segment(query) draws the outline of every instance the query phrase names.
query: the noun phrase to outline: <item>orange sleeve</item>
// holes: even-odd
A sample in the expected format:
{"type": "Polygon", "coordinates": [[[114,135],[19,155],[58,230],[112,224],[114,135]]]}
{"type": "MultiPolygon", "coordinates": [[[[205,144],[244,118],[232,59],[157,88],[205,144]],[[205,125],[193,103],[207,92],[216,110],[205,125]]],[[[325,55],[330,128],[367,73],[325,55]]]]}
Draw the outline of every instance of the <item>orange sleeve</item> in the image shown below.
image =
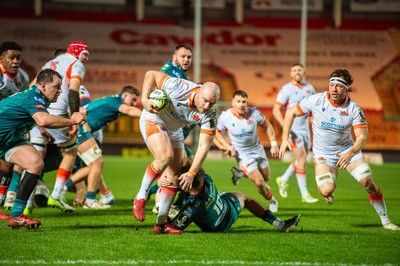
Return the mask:
{"type": "Polygon", "coordinates": [[[162,86],[166,78],[169,77],[167,74],[164,74],[157,84],[157,88],[162,89],[162,86]]]}
{"type": "Polygon", "coordinates": [[[200,133],[201,133],[209,135],[215,135],[215,130],[200,129],[200,133]]]}
{"type": "Polygon", "coordinates": [[[353,128],[368,128],[368,124],[356,124],[358,125],[354,125],[353,128]]]}
{"type": "Polygon", "coordinates": [[[305,113],[301,108],[299,104],[298,105],[297,103],[296,108],[301,114],[302,115],[306,114],[305,113]]]}

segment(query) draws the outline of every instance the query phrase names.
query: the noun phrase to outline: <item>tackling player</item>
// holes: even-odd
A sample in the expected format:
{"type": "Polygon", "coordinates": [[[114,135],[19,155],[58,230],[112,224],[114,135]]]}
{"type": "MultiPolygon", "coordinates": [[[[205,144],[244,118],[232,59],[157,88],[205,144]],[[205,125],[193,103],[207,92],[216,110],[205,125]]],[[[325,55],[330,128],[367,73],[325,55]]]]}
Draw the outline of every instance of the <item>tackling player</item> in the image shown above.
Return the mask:
{"type": "MultiPolygon", "coordinates": [[[[62,54],[51,60],[44,65],[43,69],[49,68],[55,70],[63,76],[62,88],[62,92],[56,103],[52,103],[49,107],[49,113],[62,117],[68,117],[70,113],[79,111],[80,106],[79,93],[80,86],[83,82],[85,74],[85,65],[89,59],[89,48],[84,42],[78,41],[71,42],[67,49],[67,53],[62,54]]],[[[64,186],[71,174],[77,154],[77,143],[76,138],[77,126],[55,129],[48,131],[55,139],[54,143],[59,145],[62,151],[63,158],[57,171],[55,184],[52,193],[48,200],[48,206],[55,207],[65,212],[71,212],[75,209],[60,197],[64,186]]],[[[40,133],[40,129],[36,127],[30,131],[32,143],[43,156],[46,150],[46,145],[50,139],[45,139],[40,133]]]]}
{"type": "MultiPolygon", "coordinates": [[[[0,180],[2,184],[7,182],[11,177],[13,164],[17,164],[25,170],[18,187],[16,198],[10,217],[8,219],[8,226],[13,228],[18,227],[36,228],[42,223],[37,220],[33,220],[22,214],[28,199],[34,189],[44,164],[42,158],[38,152],[26,138],[26,133],[36,124],[42,128],[60,128],[79,124],[85,119],[85,115],[78,112],[73,113],[71,118],[64,118],[52,115],[46,112],[50,102],[56,102],[61,92],[62,76],[54,70],[47,69],[40,71],[36,79],[37,83],[28,90],[13,95],[0,102],[0,124],[2,125],[0,129],[0,180]]],[[[42,130],[43,135],[49,137],[48,131],[42,130]]]]}
{"type": "MultiPolygon", "coordinates": [[[[267,222],[282,232],[290,232],[299,223],[301,216],[299,213],[290,219],[283,221],[278,218],[275,214],[261,205],[258,201],[244,193],[240,192],[220,193],[219,192],[213,180],[209,175],[205,174],[204,170],[201,168],[196,175],[193,181],[193,186],[190,191],[190,195],[179,212],[173,219],[173,227],[182,231],[186,228],[193,222],[204,232],[228,232],[237,220],[241,211],[246,208],[255,216],[267,222]]],[[[167,178],[163,177],[160,182],[168,182],[167,178]]]]}

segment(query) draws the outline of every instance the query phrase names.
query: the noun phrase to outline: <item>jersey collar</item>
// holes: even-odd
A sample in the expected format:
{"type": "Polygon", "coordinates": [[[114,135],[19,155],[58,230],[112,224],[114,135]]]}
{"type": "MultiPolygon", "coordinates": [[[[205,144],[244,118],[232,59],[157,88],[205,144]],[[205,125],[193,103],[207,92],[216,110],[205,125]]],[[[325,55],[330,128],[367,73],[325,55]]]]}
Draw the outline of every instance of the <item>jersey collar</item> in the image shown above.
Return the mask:
{"type": "Polygon", "coordinates": [[[9,73],[4,67],[1,63],[0,65],[0,68],[1,72],[2,72],[7,75],[10,79],[12,79],[16,78],[19,72],[17,72],[14,76],[9,73]]]}
{"type": "Polygon", "coordinates": [[[302,89],[304,86],[304,84],[299,84],[293,79],[292,78],[291,83],[292,85],[298,87],[300,89],[302,89]]]}
{"type": "Polygon", "coordinates": [[[189,107],[192,109],[197,109],[195,105],[195,104],[194,100],[199,91],[200,87],[199,85],[199,87],[195,87],[193,91],[190,93],[189,98],[189,107]]]}
{"type": "Polygon", "coordinates": [[[245,117],[248,112],[248,109],[246,109],[245,114],[242,116],[239,115],[235,112],[233,107],[232,106],[231,111],[232,115],[236,117],[241,120],[242,119],[245,117]]]}
{"type": "Polygon", "coordinates": [[[350,99],[348,95],[346,95],[346,97],[343,103],[341,104],[335,104],[331,99],[329,92],[327,92],[327,98],[331,104],[332,106],[337,107],[346,106],[348,104],[349,100],[350,99]]]}

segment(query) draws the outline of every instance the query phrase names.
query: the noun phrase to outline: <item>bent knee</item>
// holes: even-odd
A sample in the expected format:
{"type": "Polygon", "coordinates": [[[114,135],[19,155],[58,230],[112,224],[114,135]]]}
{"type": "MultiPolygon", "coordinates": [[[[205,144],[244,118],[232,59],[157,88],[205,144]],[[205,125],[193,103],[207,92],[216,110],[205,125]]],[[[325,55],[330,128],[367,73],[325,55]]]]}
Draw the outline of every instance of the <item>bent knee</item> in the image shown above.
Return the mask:
{"type": "Polygon", "coordinates": [[[42,171],[44,167],[44,162],[38,155],[38,157],[31,160],[25,169],[26,170],[31,173],[36,174],[40,174],[42,171]]]}

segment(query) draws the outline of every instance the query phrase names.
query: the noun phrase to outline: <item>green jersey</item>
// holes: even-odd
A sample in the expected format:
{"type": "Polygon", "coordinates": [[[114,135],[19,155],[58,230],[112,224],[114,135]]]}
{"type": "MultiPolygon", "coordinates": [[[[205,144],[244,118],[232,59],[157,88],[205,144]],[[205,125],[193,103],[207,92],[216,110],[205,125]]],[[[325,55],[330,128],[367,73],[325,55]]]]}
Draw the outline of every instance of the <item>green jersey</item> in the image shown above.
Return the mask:
{"type": "Polygon", "coordinates": [[[161,68],[161,70],[160,71],[169,75],[170,76],[183,79],[190,80],[184,70],[170,60],[161,68]]]}
{"type": "Polygon", "coordinates": [[[228,193],[220,194],[211,176],[205,175],[204,184],[204,190],[202,193],[195,195],[190,195],[186,202],[179,212],[175,217],[173,221],[174,227],[183,230],[193,221],[203,232],[228,232],[233,224],[238,218],[239,214],[241,211],[240,202],[234,194],[228,193]]]}
{"type": "Polygon", "coordinates": [[[124,102],[121,94],[117,94],[105,97],[92,101],[86,106],[87,112],[87,121],[91,128],[92,132],[94,132],[102,128],[108,124],[118,119],[118,117],[123,114],[119,112],[119,108],[124,102]]]}
{"type": "Polygon", "coordinates": [[[22,91],[4,99],[0,103],[0,158],[4,156],[5,152],[17,144],[27,140],[25,136],[36,124],[32,116],[37,112],[47,112],[48,102],[47,104],[41,91],[34,84],[30,89],[22,91]]]}

